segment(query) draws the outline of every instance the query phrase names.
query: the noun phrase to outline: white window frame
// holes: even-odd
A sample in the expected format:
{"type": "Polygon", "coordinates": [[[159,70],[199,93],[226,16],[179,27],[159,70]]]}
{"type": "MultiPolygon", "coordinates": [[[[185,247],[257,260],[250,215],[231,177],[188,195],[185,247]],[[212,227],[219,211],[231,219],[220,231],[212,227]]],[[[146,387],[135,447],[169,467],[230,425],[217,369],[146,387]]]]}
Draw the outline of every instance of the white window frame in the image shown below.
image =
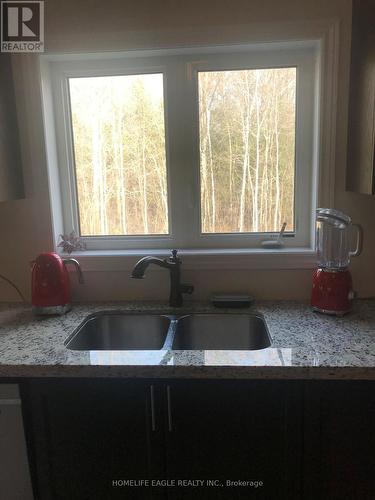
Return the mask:
{"type": "Polygon", "coordinates": [[[296,123],[295,234],[289,234],[284,238],[285,247],[283,251],[312,251],[314,244],[313,226],[317,195],[319,114],[320,86],[319,71],[320,45],[318,41],[278,43],[253,44],[195,49],[177,49],[146,51],[134,51],[113,55],[86,55],[57,57],[48,61],[48,77],[52,83],[49,109],[53,108],[56,146],[56,157],[58,176],[54,185],[60,186],[61,206],[59,232],[68,233],[73,230],[79,234],[77,199],[76,195],[72,133],[68,84],[68,77],[74,77],[158,73],[164,73],[164,98],[170,235],[130,236],[101,236],[84,238],[89,251],[107,251],[164,250],[174,247],[190,251],[194,249],[205,251],[215,249],[232,251],[250,249],[262,252],[261,241],[275,237],[275,233],[200,234],[199,133],[197,84],[197,72],[207,70],[242,69],[297,66],[296,123]],[[191,216],[186,217],[187,209],[191,216]]]}

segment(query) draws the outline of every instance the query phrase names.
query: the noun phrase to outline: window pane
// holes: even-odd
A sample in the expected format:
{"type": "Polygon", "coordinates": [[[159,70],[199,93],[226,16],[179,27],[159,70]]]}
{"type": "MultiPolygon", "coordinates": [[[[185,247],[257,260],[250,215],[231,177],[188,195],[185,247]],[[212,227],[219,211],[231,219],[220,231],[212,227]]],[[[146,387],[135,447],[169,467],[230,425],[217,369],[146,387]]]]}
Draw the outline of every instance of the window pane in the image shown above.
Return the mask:
{"type": "Polygon", "coordinates": [[[294,231],[295,136],[296,78],[296,68],[273,68],[266,69],[200,72],[198,77],[199,93],[200,155],[201,206],[201,225],[203,233],[267,232],[279,231],[283,222],[287,222],[286,231],[294,231]]]}
{"type": "Polygon", "coordinates": [[[168,205],[163,97],[163,74],[144,74],[136,75],[77,78],[69,78],[79,213],[81,234],[85,236],[106,235],[143,235],[168,233],[168,205]]]}

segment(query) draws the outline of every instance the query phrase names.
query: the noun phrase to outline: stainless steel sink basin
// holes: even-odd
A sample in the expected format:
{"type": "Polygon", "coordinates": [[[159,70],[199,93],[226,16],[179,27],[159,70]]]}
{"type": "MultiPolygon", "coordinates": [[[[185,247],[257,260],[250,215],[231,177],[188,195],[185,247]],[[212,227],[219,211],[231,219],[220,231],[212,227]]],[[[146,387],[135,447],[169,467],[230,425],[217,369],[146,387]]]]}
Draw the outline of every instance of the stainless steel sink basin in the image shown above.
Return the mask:
{"type": "Polygon", "coordinates": [[[267,348],[271,345],[271,339],[265,322],[262,316],[254,314],[228,314],[196,313],[178,317],[160,314],[146,314],[111,311],[103,311],[87,317],[65,342],[67,348],[75,350],[181,350],[255,350],[267,348]]]}
{"type": "Polygon", "coordinates": [[[192,314],[179,319],[176,332],[172,346],[174,350],[250,350],[263,349],[271,345],[271,338],[264,320],[261,316],[245,314],[192,314]]]}
{"type": "Polygon", "coordinates": [[[158,350],[162,348],[167,335],[170,322],[169,318],[163,315],[149,314],[131,314],[103,312],[88,317],[66,341],[65,344],[69,349],[82,350],[158,350]]]}

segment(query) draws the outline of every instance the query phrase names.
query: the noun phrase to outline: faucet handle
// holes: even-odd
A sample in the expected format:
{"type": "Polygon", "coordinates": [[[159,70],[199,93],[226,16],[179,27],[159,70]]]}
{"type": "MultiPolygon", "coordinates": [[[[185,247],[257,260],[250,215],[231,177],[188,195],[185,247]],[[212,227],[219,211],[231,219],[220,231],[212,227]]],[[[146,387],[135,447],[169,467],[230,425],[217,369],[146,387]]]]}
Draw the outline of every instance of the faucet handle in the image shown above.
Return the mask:
{"type": "Polygon", "coordinates": [[[177,255],[178,251],[175,249],[174,248],[171,252],[171,255],[169,260],[172,262],[179,263],[181,263],[181,258],[180,260],[178,256],[177,255]]]}

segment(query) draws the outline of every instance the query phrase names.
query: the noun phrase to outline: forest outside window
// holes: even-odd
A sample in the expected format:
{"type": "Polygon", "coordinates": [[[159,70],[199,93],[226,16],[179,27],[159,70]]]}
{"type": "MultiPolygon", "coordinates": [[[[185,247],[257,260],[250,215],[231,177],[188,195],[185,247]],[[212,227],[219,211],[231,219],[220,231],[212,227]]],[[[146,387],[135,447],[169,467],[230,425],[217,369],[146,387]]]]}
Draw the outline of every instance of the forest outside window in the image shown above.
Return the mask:
{"type": "Polygon", "coordinates": [[[316,194],[314,190],[316,170],[313,164],[317,82],[316,69],[316,47],[272,48],[267,49],[243,48],[237,52],[216,49],[198,54],[158,52],[154,55],[93,59],[52,63],[53,87],[64,232],[74,231],[85,239],[88,249],[96,250],[186,248],[261,248],[261,242],[279,231],[286,221],[285,247],[309,247],[316,194]]]}
{"type": "Polygon", "coordinates": [[[198,73],[199,94],[200,146],[201,223],[202,233],[262,233],[277,232],[283,223],[287,222],[286,231],[294,232],[295,125],[296,68],[281,68],[202,72],[198,73]]]}
{"type": "Polygon", "coordinates": [[[69,78],[69,87],[75,162],[76,181],[80,236],[135,235],[168,234],[168,214],[163,89],[163,74],[146,74],[79,78],[69,78]]]}

